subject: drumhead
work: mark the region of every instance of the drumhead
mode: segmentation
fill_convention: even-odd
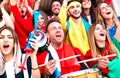
[[[63,75],[59,78],[67,78],[73,76],[81,75],[86,73],[90,73],[97,72],[100,70],[97,68],[89,68],[91,69],[87,69],[79,71],[73,72],[66,74]]]

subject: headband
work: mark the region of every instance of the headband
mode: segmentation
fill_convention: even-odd
[[[67,11],[71,6],[78,5],[81,7],[81,3],[77,1],[75,1],[71,2],[67,7]]]

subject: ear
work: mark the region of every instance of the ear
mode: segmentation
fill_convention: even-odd
[[[50,34],[46,33],[47,38],[49,39],[49,35]]]
[[[69,9],[67,12],[68,16],[70,16]]]

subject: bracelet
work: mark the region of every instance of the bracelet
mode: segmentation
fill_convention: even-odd
[[[32,68],[32,70],[36,70],[40,68],[38,67],[36,68]]]

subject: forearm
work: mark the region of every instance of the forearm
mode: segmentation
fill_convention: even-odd
[[[12,6],[17,5],[17,0],[10,0],[10,3]]]
[[[8,3],[7,2],[9,1],[5,0],[1,3],[1,10],[3,17],[3,18],[5,22],[6,26],[9,26],[14,29],[14,25],[13,22],[10,17],[5,8],[5,7]]]
[[[31,55],[32,68],[32,78],[40,78],[40,73],[37,61],[36,55]]]
[[[38,10],[40,5],[40,1],[36,1],[34,4],[34,10]]]

